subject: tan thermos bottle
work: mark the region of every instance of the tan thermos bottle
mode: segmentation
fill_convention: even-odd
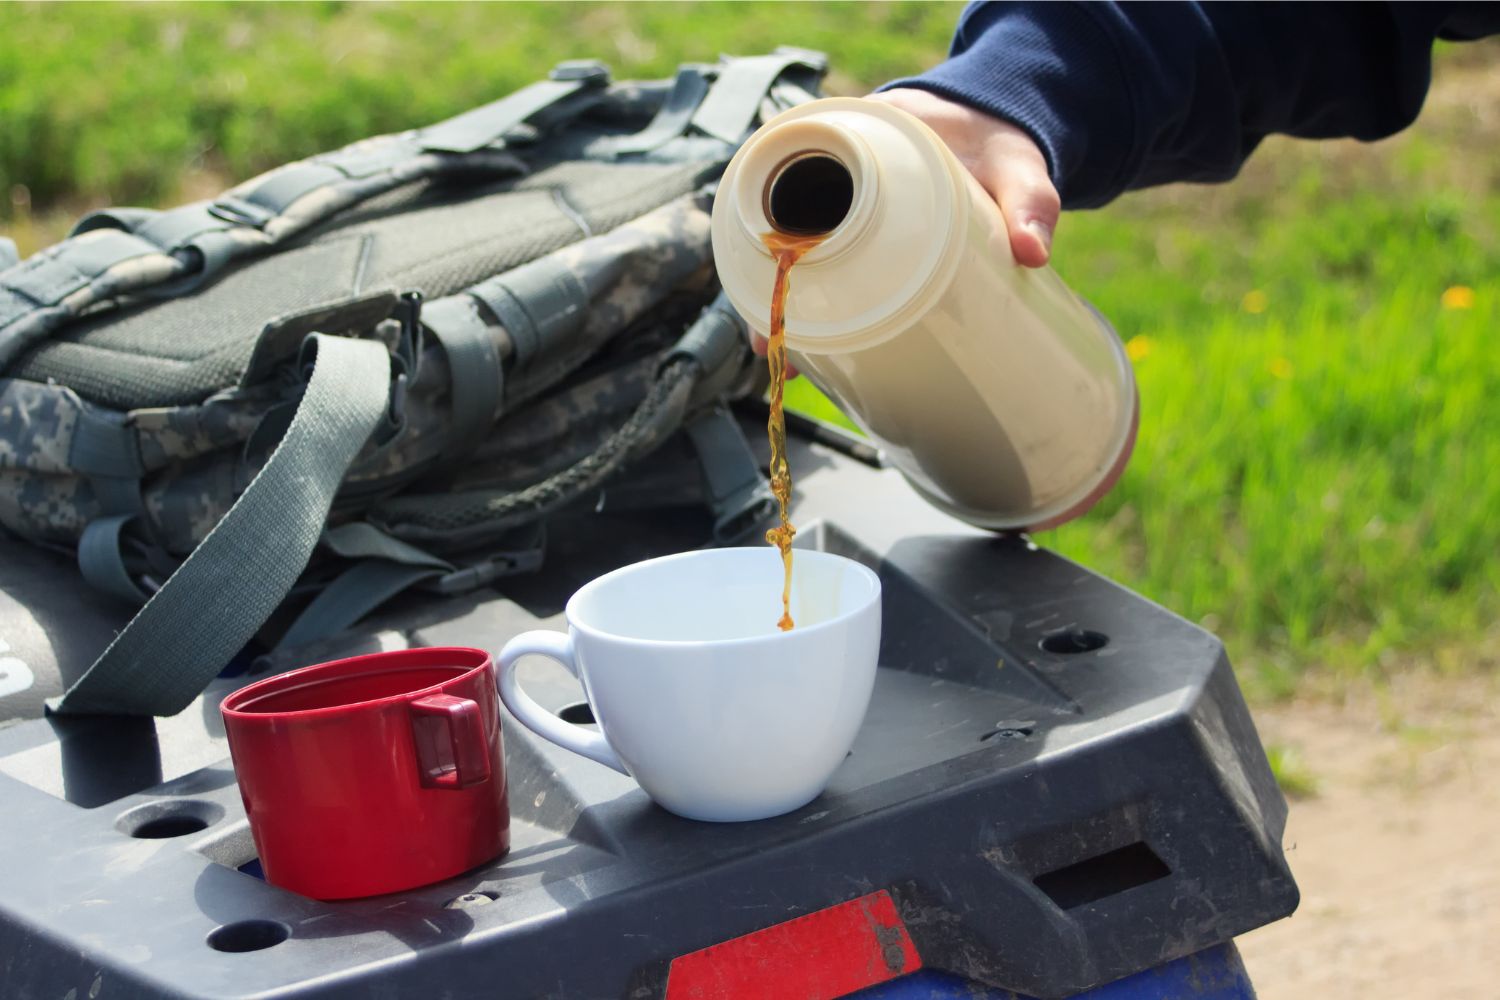
[[[745,143],[723,174],[713,211],[712,240],[719,275],[732,304],[759,334],[767,334],[776,264],[761,237],[773,231],[827,236],[791,269],[785,336],[792,362],[877,442],[890,461],[930,503],[974,525],[995,529],[1044,528],[1081,515],[1109,489],[1122,472],[1134,442],[1138,408],[1133,372],[1122,345],[1109,324],[1048,268],[1022,269],[1013,261],[1003,217],[992,200],[930,129],[912,116],[882,103],[834,97],[802,105],[773,118]]]

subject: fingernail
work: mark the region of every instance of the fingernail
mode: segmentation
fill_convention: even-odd
[[[1026,228],[1033,232],[1040,240],[1048,253],[1050,254],[1053,233],[1051,228],[1038,220],[1031,220],[1026,223]]]

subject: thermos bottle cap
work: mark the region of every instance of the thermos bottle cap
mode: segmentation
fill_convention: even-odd
[[[836,350],[866,346],[909,327],[940,294],[956,267],[961,241],[954,238],[970,210],[965,192],[955,183],[946,148],[913,116],[887,105],[851,98],[832,98],[794,108],[772,119],[732,161],[721,180],[713,225],[714,251],[721,279],[733,304],[756,330],[766,333],[775,263],[761,237],[773,231],[828,234],[823,242],[800,259],[793,277],[797,290],[788,300],[788,346],[794,350]]]

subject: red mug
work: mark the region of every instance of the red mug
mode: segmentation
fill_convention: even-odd
[[[509,849],[509,815],[493,663],[486,651],[452,647],[384,652],[316,665],[268,678],[230,694],[221,705],[234,767],[266,880],[278,886],[316,899],[329,900],[379,895],[441,881],[492,860]]]

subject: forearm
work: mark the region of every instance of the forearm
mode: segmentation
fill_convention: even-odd
[[[1428,86],[1431,44],[1447,21],[1463,20],[1449,4],[987,3],[968,7],[956,33],[951,59],[928,72],[887,86],[925,89],[1018,125],[1037,141],[1066,207],[1097,207],[1129,189],[1180,180],[1211,181],[1231,178],[1263,137],[1276,131],[1306,137],[1351,136],[1368,140],[1395,132],[1414,119]]]

